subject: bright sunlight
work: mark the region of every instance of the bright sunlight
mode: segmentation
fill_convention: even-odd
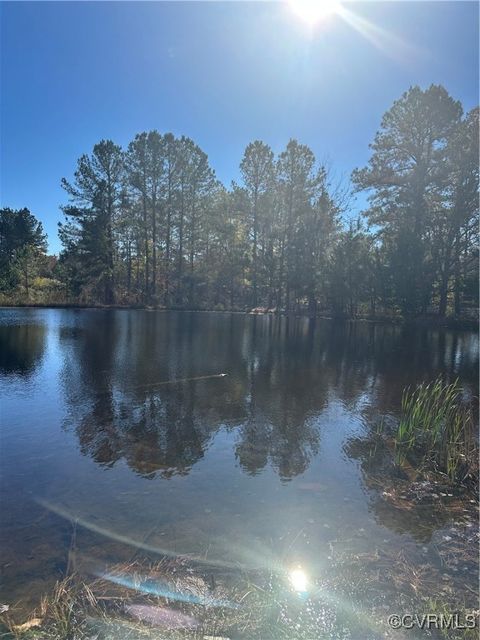
[[[289,577],[292,586],[294,590],[302,593],[307,591],[308,580],[307,576],[304,571],[300,568],[295,568],[297,569],[292,570]]]
[[[327,17],[332,15],[338,11],[340,4],[337,0],[289,0],[290,6],[294,13],[311,27]]]

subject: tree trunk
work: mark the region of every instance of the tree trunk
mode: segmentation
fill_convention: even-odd
[[[25,285],[26,295],[27,301],[29,298],[29,286],[28,267],[28,253],[25,258],[25,269],[24,273],[25,277]]]
[[[107,277],[105,298],[106,298],[105,302],[110,305],[115,303],[115,294],[114,271],[113,246],[113,238],[112,225],[110,216],[109,215],[108,234],[108,270]]]
[[[258,189],[255,185],[254,196],[253,221],[253,246],[252,250],[253,274],[253,296],[252,305],[254,309],[258,306],[257,299],[257,213],[258,193]]]
[[[131,241],[129,240],[127,244],[127,291],[130,296],[131,288],[132,265],[131,252]]]
[[[196,229],[195,226],[196,222],[195,199],[195,195],[193,196],[192,211],[191,221],[190,228],[190,254],[189,258],[190,274],[189,299],[189,306],[193,308],[194,302],[194,295],[195,291],[194,282],[194,266],[195,244],[195,233]]]
[[[461,284],[462,280],[461,275],[460,252],[461,254],[460,238],[458,235],[456,241],[455,253],[454,276],[454,312],[455,316],[460,316],[462,311],[461,306]]]
[[[278,311],[280,312],[282,306],[283,296],[283,280],[285,253],[285,238],[282,238],[280,250],[279,276],[277,299]]]
[[[169,305],[169,286],[170,264],[170,250],[171,228],[171,171],[169,167],[168,186],[168,205],[167,218],[166,241],[165,284],[165,288],[164,303],[167,308]]]
[[[177,297],[177,304],[183,301],[183,281],[182,283],[183,275],[183,245],[184,223],[184,186],[182,181],[181,192],[181,206],[180,210],[179,231],[179,255],[178,260],[177,283],[178,290]]]
[[[156,198],[154,195],[152,205],[152,288],[152,297],[155,298],[156,292],[156,288],[157,278],[156,274],[157,264],[157,243],[156,224],[157,220],[156,203]]]
[[[147,212],[146,196],[144,194],[142,201],[143,207],[144,245],[145,271],[145,283],[144,296],[145,302],[149,302],[149,258],[148,235]]]
[[[445,255],[443,267],[441,272],[440,291],[439,309],[438,312],[440,317],[445,317],[447,309],[448,295],[448,286],[450,278],[451,260],[452,244],[453,244],[450,233],[448,235],[446,245]]]

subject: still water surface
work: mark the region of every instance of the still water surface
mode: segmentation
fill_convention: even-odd
[[[448,522],[433,509],[419,517],[387,506],[366,483],[360,459],[352,455],[351,439],[364,435],[379,418],[396,419],[403,386],[445,374],[450,380],[458,376],[466,389],[476,392],[479,343],[474,333],[358,323],[344,323],[229,314],[135,311],[0,309],[1,479],[1,602],[31,604],[65,572],[73,522],[77,522],[78,560],[88,572],[102,571],[108,564],[129,559],[139,550],[145,554],[184,554],[225,567],[265,568],[302,565],[314,576],[333,570],[334,551],[342,546],[359,555],[374,549],[408,548],[422,553]]]

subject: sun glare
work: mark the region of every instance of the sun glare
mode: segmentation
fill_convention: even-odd
[[[298,592],[302,593],[306,592],[308,584],[308,579],[305,573],[300,567],[291,571],[289,576],[290,582],[294,590]]]
[[[339,5],[339,0],[289,0],[290,7],[296,15],[309,25],[313,26],[322,20],[338,11]]]

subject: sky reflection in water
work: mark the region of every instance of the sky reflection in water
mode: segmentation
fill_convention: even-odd
[[[477,380],[477,339],[475,334],[393,326],[223,314],[132,311],[4,310],[0,311],[0,391],[2,395],[1,480],[2,533],[2,598],[32,599],[65,570],[73,523],[77,522],[78,555],[91,572],[103,572],[110,563],[128,559],[138,548],[149,554],[185,555],[215,566],[261,568],[284,573],[299,564],[315,577],[332,571],[331,543],[349,545],[359,554],[375,546],[410,545],[419,549],[446,522],[433,510],[422,515],[422,522],[385,506],[363,482],[362,460],[354,457],[348,443],[381,416],[396,416],[404,385],[435,378],[440,372],[451,378],[457,377],[474,394]]]

